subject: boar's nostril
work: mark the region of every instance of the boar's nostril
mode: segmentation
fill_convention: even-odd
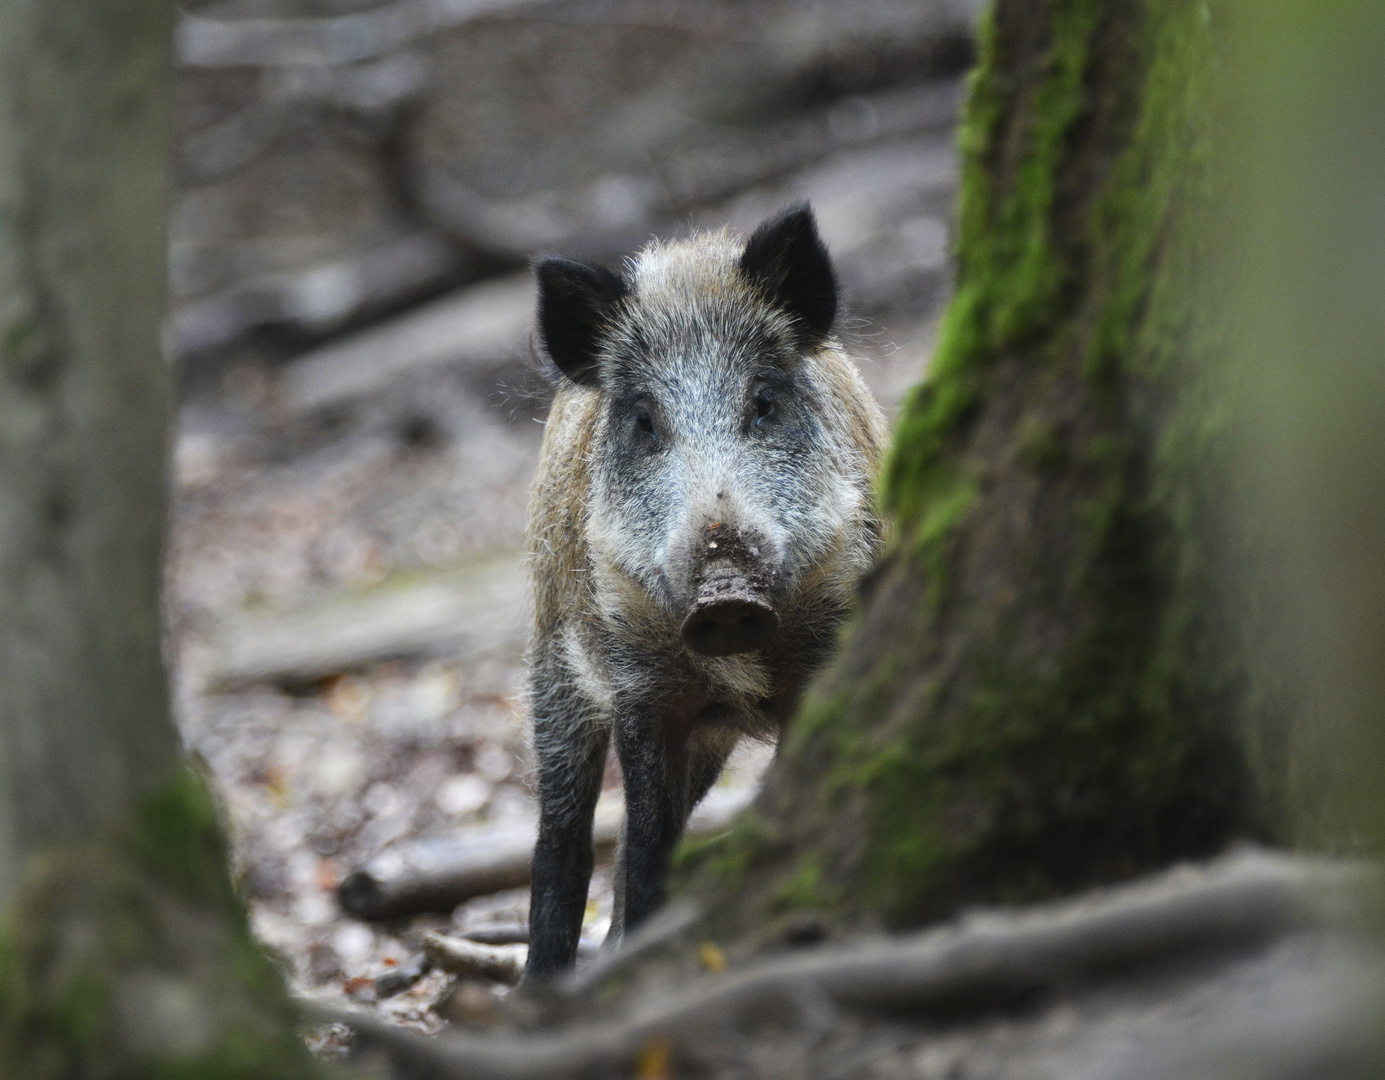
[[[718,599],[698,606],[682,623],[681,636],[686,645],[695,652],[710,656],[725,656],[756,651],[768,645],[777,632],[779,624],[777,612],[761,601],[749,598]]]

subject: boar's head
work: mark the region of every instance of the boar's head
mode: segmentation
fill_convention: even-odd
[[[836,549],[861,496],[845,476],[827,413],[841,406],[809,359],[828,342],[837,311],[837,281],[810,208],[801,204],[766,221],[744,243],[723,232],[649,247],[621,272],[554,256],[538,262],[540,335],[562,379],[599,395],[600,419],[591,457],[591,486],[586,524],[590,549],[644,591],[697,654],[720,656],[763,650],[776,636],[783,608],[817,580],[822,562]]]

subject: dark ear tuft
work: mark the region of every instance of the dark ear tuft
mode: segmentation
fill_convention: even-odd
[[[600,333],[616,304],[630,291],[623,278],[608,268],[554,256],[542,258],[535,266],[539,292],[538,325],[546,350],[561,373],[579,385],[597,387],[597,363]]]
[[[741,271],[761,288],[772,301],[796,318],[803,332],[803,346],[815,345],[830,332],[837,310],[837,280],[828,252],[818,232],[813,212],[807,203],[800,203],[789,207],[763,222],[749,238],[740,261]]]

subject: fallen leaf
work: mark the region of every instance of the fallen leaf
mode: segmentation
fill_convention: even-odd
[[[317,873],[317,881],[319,886],[323,891],[330,892],[335,890],[341,881],[341,873],[334,860],[324,857],[319,863]]]
[[[726,959],[722,950],[712,942],[705,942],[698,947],[697,954],[698,960],[705,970],[712,972],[723,972],[726,967]]]
[[[343,991],[349,996],[359,1001],[372,1002],[376,999],[375,988],[375,980],[367,976],[361,975],[347,979],[343,984]]]
[[[636,1077],[640,1080],[672,1080],[672,1073],[670,1069],[670,1055],[671,1047],[669,1041],[662,1037],[656,1037],[645,1043],[636,1060]]]

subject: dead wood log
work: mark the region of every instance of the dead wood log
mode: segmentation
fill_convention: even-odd
[[[528,884],[536,832],[533,823],[522,827],[500,830],[476,838],[415,841],[386,850],[365,865],[347,875],[336,891],[342,909],[359,918],[375,921],[428,912],[448,912],[468,899]],[[723,829],[734,814],[747,805],[754,791],[722,789],[711,792],[689,821],[689,835],[706,835]],[[624,807],[617,803],[598,812],[593,834],[598,857],[609,857],[618,842]]]
[[[349,116],[353,132],[385,138],[399,109],[425,96],[430,72],[426,58],[416,50],[408,50],[356,65],[302,65],[267,71],[261,78],[261,93],[236,113],[180,138],[178,168],[185,183],[207,184],[229,177],[292,136],[317,128],[335,114]]]
[[[528,944],[528,924],[520,923],[503,924],[474,927],[461,932],[459,936],[473,942],[485,945],[501,945]]]
[[[837,153],[874,144],[890,145],[910,135],[935,137],[952,150],[945,133],[955,122],[964,89],[955,79],[935,83],[856,98],[749,134],[727,127],[709,125],[650,150],[658,181],[641,167],[614,171],[582,183],[500,196],[479,190],[445,168],[422,162],[409,177],[411,195],[431,222],[469,247],[522,258],[537,249],[576,250],[607,257],[638,243],[649,230],[677,228],[688,211],[788,177]],[[949,160],[941,171],[925,156],[914,176],[902,177],[904,188],[950,192],[956,173]]]
[[[383,391],[405,374],[446,365],[473,365],[521,355],[526,348],[536,302],[532,276],[525,274],[489,281],[441,298],[411,312],[299,357],[285,372],[279,386],[279,404],[288,411],[301,412],[327,408]]]
[[[426,912],[447,912],[467,899],[527,884],[535,834],[532,826],[502,830],[469,840],[433,840],[419,841],[387,850],[364,867],[347,874],[337,889],[337,899],[344,911],[364,920],[383,920]]]
[[[389,53],[441,30],[459,26],[477,17],[532,5],[537,0],[401,0],[371,11],[333,17],[218,20],[187,14],[178,22],[175,38],[176,57],[181,66],[212,68],[241,67],[276,67],[356,63]]]
[[[273,326],[290,327],[305,333],[325,333],[363,315],[396,305],[438,283],[457,269],[459,256],[450,243],[431,230],[410,229],[348,256],[302,269],[256,276],[176,307],[168,323],[169,349],[181,362],[225,348],[251,332]],[[234,154],[240,152],[224,144],[216,153]]]
[[[425,954],[414,956],[402,964],[387,971],[376,977],[374,987],[377,1000],[382,1000],[405,991],[417,983],[432,969],[433,963],[432,957]]]
[[[367,591],[342,593],[295,610],[245,613],[228,620],[218,629],[208,679],[213,685],[230,686],[261,682],[305,683],[390,658],[443,652],[468,658],[503,653],[518,657],[525,639],[525,590],[520,559],[504,556],[406,585],[390,581]]]
[[[396,0],[372,10],[330,17],[215,19],[184,13],[177,26],[175,36],[176,59],[181,66],[197,68],[284,67],[357,63],[383,55],[485,16],[503,15],[538,6],[546,0]],[[604,25],[645,25],[667,30],[676,26],[706,33],[709,17],[696,6],[631,4],[623,12],[618,5],[584,14],[576,4],[564,11],[552,12],[559,5],[548,4],[548,15],[569,22],[598,21]],[[971,36],[981,4],[976,0],[950,0],[925,6],[921,17],[911,14],[900,20],[888,20],[881,30],[896,37],[924,37],[943,41],[952,36]],[[814,20],[806,25],[816,29],[816,47],[824,51],[839,40],[850,21],[850,12],[845,20]],[[801,36],[806,24],[801,19],[793,24]],[[751,10],[748,23],[755,24],[754,5],[743,5]]]
[[[656,163],[669,199],[677,206],[695,206],[727,199],[740,192],[795,173],[843,151],[897,143],[902,140],[927,135],[942,136],[955,126],[966,93],[963,81],[950,78],[871,94],[855,95],[818,110],[751,132],[725,127],[705,127],[691,137],[656,151]],[[942,175],[925,165],[912,184],[950,191],[955,183],[955,166]]]
[[[519,945],[496,946],[483,944],[434,932],[428,932],[423,935],[422,944],[425,956],[435,965],[445,971],[461,976],[486,979],[512,986],[518,983],[522,975],[526,948]]]

